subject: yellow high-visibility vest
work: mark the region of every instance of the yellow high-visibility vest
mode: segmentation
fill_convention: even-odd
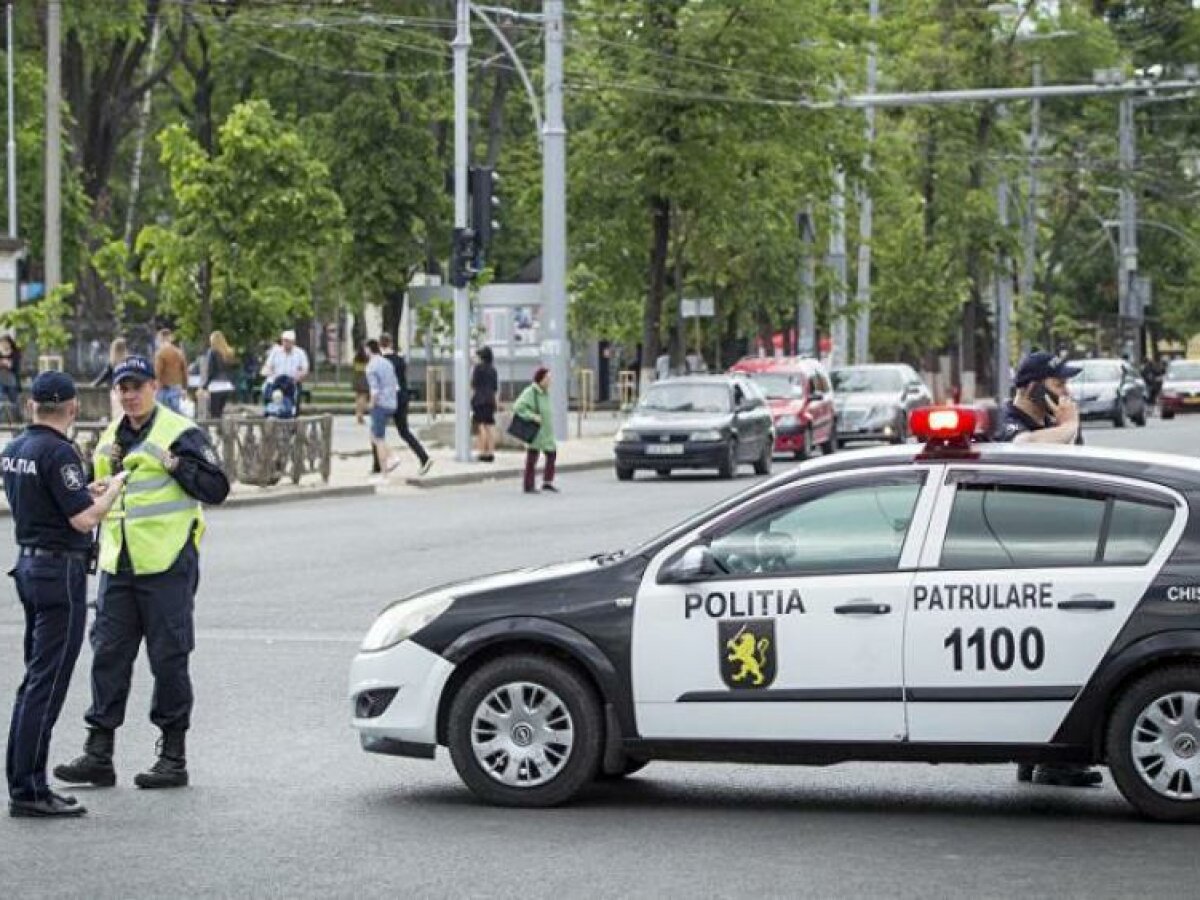
[[[130,562],[136,575],[159,574],[170,568],[192,534],[198,548],[205,526],[200,503],[185,492],[163,465],[171,446],[185,431],[196,426],[192,421],[158,404],[150,432],[141,442],[127,450],[123,458],[123,467],[128,476],[117,501],[100,526],[100,569],[111,574],[117,573],[123,542],[127,542]],[[94,456],[95,477],[99,480],[113,475],[110,456],[120,420],[112,423],[102,434]]]

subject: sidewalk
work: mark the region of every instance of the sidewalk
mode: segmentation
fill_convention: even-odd
[[[413,417],[409,423],[429,452],[433,467],[426,476],[418,476],[416,458],[396,434],[394,427],[389,428],[388,444],[396,451],[401,464],[389,478],[378,484],[372,477],[367,425],[358,425],[353,416],[335,416],[330,480],[326,483],[314,476],[307,477],[297,486],[286,480],[269,487],[235,483],[224,506],[250,506],[320,499],[334,499],[380,493],[399,494],[410,488],[428,489],[522,477],[525,454],[519,451],[497,451],[495,463],[456,462],[453,448],[440,446],[433,442],[431,433],[436,430],[426,416]],[[612,437],[622,418],[609,413],[594,413],[582,422],[583,438],[574,438],[578,430],[577,419],[573,414],[569,423],[573,438],[560,444],[557,469],[564,473],[610,467],[612,463]],[[11,511],[0,493],[0,517],[8,517]],[[444,414],[438,417],[443,431],[452,418]]]

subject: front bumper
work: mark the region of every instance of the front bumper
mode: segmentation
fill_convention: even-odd
[[[349,684],[352,724],[359,734],[364,751],[422,758],[433,758],[437,742],[437,713],[444,687],[454,669],[453,663],[407,639],[389,649],[377,652],[359,652],[351,666]],[[391,691],[396,691],[389,701],[377,703],[364,702],[362,695],[386,698]]]
[[[719,468],[727,458],[728,444],[723,442],[691,442],[660,445],[645,443],[637,443],[617,444],[614,449],[616,465],[634,469],[685,468],[699,469],[712,468]],[[653,451],[648,448],[666,446],[681,448],[676,452],[666,453]]]
[[[840,442],[863,441],[892,441],[898,432],[898,422],[894,420],[862,419],[851,416],[838,416],[837,435]]]
[[[1165,410],[1175,414],[1181,414],[1195,412],[1200,412],[1200,397],[1176,397],[1170,398],[1160,395],[1159,402],[1160,410]]]

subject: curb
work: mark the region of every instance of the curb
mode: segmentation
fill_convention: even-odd
[[[328,500],[376,494],[376,487],[372,485],[346,485],[340,486],[307,489],[301,488],[283,493],[241,494],[237,495],[231,494],[221,506],[225,507],[248,507],[314,500]]]
[[[403,482],[406,486],[426,489],[431,489],[492,481],[514,479],[523,477],[523,469],[499,469],[420,477],[409,477]],[[555,472],[576,472],[609,468],[614,464],[610,459],[557,464]]]

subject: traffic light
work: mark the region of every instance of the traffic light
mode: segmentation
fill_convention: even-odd
[[[450,280],[453,287],[460,288],[466,287],[477,274],[479,270],[475,263],[476,253],[476,235],[470,228],[458,228],[454,230],[453,239]]]
[[[475,266],[479,269],[483,268],[495,231],[499,230],[499,225],[496,221],[500,200],[495,194],[501,178],[492,167],[478,166],[470,169],[470,185],[472,216],[471,223],[476,236],[476,251]]]

